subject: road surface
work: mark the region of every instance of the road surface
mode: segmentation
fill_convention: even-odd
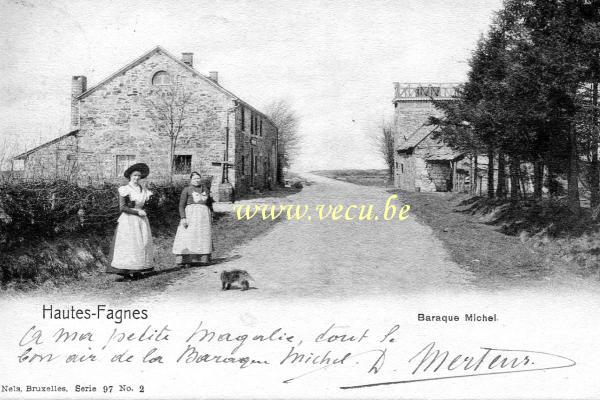
[[[374,214],[379,214],[379,221],[319,220],[317,212],[312,211],[312,220],[283,220],[273,230],[235,249],[225,262],[195,269],[191,275],[170,285],[162,295],[167,297],[178,296],[201,298],[222,292],[219,277],[221,270],[244,269],[254,278],[253,289],[245,292],[234,290],[227,292],[227,296],[242,296],[246,298],[325,297],[381,296],[402,294],[464,290],[472,279],[472,275],[450,260],[447,252],[433,234],[430,228],[422,224],[409,212],[406,220],[382,220],[386,201],[391,194],[381,188],[361,186],[310,174],[306,176],[312,184],[296,194],[276,201],[283,204],[308,205],[310,210],[315,210],[316,205],[359,205],[373,205]],[[400,201],[391,202],[400,209]]]

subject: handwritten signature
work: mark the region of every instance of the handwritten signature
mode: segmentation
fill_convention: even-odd
[[[352,385],[340,387],[342,389],[356,389],[368,387],[429,381],[490,375],[538,371],[572,367],[576,365],[576,361],[560,355],[544,352],[529,350],[503,349],[484,347],[480,348],[481,353],[477,355],[466,355],[458,354],[452,357],[449,351],[443,351],[436,349],[436,342],[431,342],[409,359],[409,364],[416,365],[410,374],[415,378],[400,380],[370,383],[359,385]],[[536,357],[541,355],[547,356],[560,363],[541,366],[536,366]],[[440,376],[416,377],[419,373],[429,372],[434,373],[450,371],[461,371],[456,374]]]
[[[552,353],[530,350],[506,349],[487,347],[481,347],[476,354],[453,354],[448,350],[439,349],[434,341],[425,346],[408,359],[409,375],[406,379],[389,380],[340,386],[340,389],[357,389],[380,386],[470,377],[549,370],[576,366],[575,361],[567,357]],[[305,376],[335,365],[350,364],[359,364],[348,362],[375,353],[376,359],[374,363],[369,362],[368,375],[376,375],[383,370],[388,352],[387,348],[382,349],[375,349],[353,355],[348,354],[341,360],[307,372],[301,375],[285,380],[284,383],[288,383]]]

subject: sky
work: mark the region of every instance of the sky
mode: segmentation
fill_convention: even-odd
[[[276,99],[286,99],[300,117],[301,150],[293,166],[297,170],[360,168],[384,168],[384,161],[374,148],[373,139],[382,123],[393,116],[393,82],[459,82],[465,80],[470,55],[479,37],[486,32],[495,11],[501,7],[501,0],[496,0],[280,1],[129,0],[125,1],[0,0],[0,92],[0,145],[20,152],[66,133],[69,129],[71,75],[85,75],[91,87],[158,44],[175,56],[185,52],[194,52],[194,67],[200,72],[218,71],[221,85],[260,110]]]

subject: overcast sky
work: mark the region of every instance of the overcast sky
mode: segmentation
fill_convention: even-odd
[[[66,133],[69,127],[70,81],[72,75],[86,75],[90,87],[157,45],[178,56],[183,52],[194,52],[194,67],[204,74],[215,69],[223,86],[259,109],[276,98],[288,98],[301,117],[302,150],[295,169],[382,168],[384,163],[372,148],[370,137],[384,119],[393,115],[393,82],[455,82],[464,80],[470,53],[481,34],[485,33],[495,10],[500,8],[502,0],[481,0],[309,1],[168,1],[102,1],[0,0],[1,69],[0,132],[4,140],[21,140],[21,146],[30,146]]]

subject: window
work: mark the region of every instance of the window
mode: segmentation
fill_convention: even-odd
[[[23,159],[14,159],[12,163],[12,167],[13,171],[23,171],[25,168],[25,160]]]
[[[255,117],[253,113],[251,113],[251,134],[254,135],[255,133]]]
[[[241,174],[244,175],[245,175],[245,158],[242,154],[241,161]]]
[[[116,164],[115,173],[117,177],[123,176],[123,174],[127,168],[133,164],[134,164],[135,160],[135,156],[133,155],[116,155]]]
[[[245,129],[245,111],[244,107],[241,107],[241,130],[244,131]]]
[[[176,155],[174,158],[173,169],[174,174],[191,174],[192,155]]]
[[[261,137],[263,134],[263,121],[264,120],[260,119],[260,124],[259,133]]]
[[[404,171],[404,165],[402,162],[400,165],[401,169],[401,172],[403,175]]]
[[[152,79],[152,85],[168,85],[172,82],[171,81],[169,74],[165,71],[160,71],[155,73]]]

